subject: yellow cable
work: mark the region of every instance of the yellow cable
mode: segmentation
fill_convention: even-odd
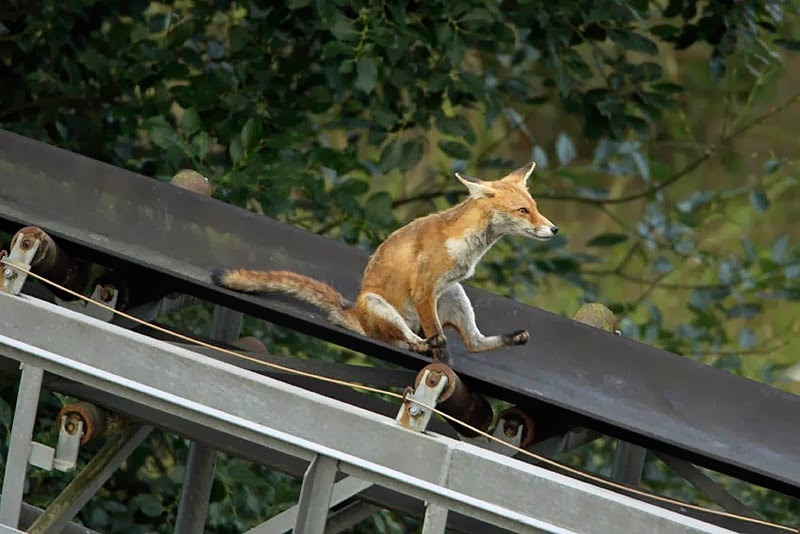
[[[141,319],[94,300],[13,263],[4,258],[0,258],[0,262],[75,297],[139,324],[182,340],[241,359],[272,368],[329,383],[384,395],[414,403],[456,424],[466,428],[490,440],[508,447],[521,454],[588,480],[640,496],[703,512],[779,529],[794,533],[800,533],[800,530],[776,523],[692,504],[627,486],[571,467],[541,455],[532,452],[507,442],[424,403],[397,393],[356,383],[315,374],[260,360],[247,355],[210,344],[147,322]]]

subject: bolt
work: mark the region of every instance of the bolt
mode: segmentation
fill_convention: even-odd
[[[99,298],[104,302],[109,302],[112,298],[113,293],[111,289],[107,287],[102,287],[100,290],[99,294]]]
[[[21,250],[25,251],[29,250],[32,246],[32,241],[30,238],[26,237],[27,238],[23,238],[20,244]]]
[[[411,405],[408,410],[410,415],[413,417],[417,417],[417,416],[421,415],[422,411],[420,407],[416,405]]]
[[[12,268],[8,267],[7,267],[3,270],[3,274],[4,278],[9,279],[9,280],[14,278],[15,276],[15,272]]]

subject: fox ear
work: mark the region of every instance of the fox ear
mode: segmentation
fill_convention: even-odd
[[[535,161],[531,161],[531,162],[524,166],[514,171],[508,175],[505,179],[509,181],[512,181],[520,183],[526,188],[528,179],[531,175],[536,165]]]
[[[481,198],[494,197],[494,192],[486,183],[479,179],[456,172],[455,175],[460,182],[467,187],[470,197],[476,199]]]

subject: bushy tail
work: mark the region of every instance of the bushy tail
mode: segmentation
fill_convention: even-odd
[[[317,307],[327,313],[329,322],[358,333],[363,334],[363,330],[357,318],[353,304],[331,286],[309,277],[289,271],[263,271],[237,268],[216,271],[211,274],[212,281],[219,286],[236,291],[251,293],[266,292],[277,292],[287,294]]]

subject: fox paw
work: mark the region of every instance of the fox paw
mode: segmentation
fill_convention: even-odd
[[[517,345],[523,345],[527,343],[529,339],[529,333],[525,330],[520,330],[503,336],[503,339],[506,345],[510,346]]]
[[[431,349],[435,349],[445,347],[447,343],[446,337],[442,334],[435,334],[425,340],[425,344]]]

